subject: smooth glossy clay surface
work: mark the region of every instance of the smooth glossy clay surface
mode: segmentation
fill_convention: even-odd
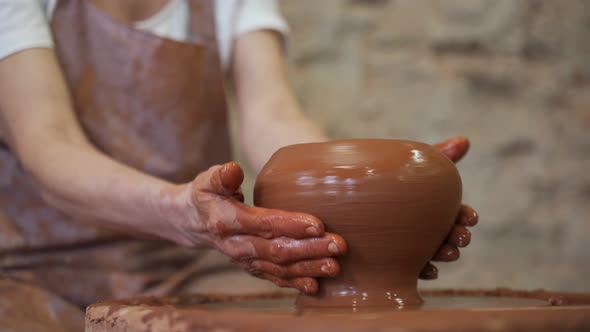
[[[426,303],[419,309],[399,310],[395,308],[322,308],[309,308],[300,313],[293,303],[293,297],[275,294],[239,296],[198,295],[167,298],[149,298],[113,301],[95,304],[89,307],[86,314],[86,332],[93,332],[160,332],[175,331],[179,332],[200,331],[337,331],[341,332],[348,331],[406,331],[491,331],[495,332],[552,331],[590,331],[590,294],[555,293],[543,291],[516,291],[505,289],[491,290],[438,290],[422,291]]]
[[[342,271],[338,277],[321,279],[318,296],[299,296],[297,303],[303,307],[337,307],[390,306],[397,307],[419,305],[422,301],[417,292],[417,280],[420,271],[441,244],[453,225],[461,200],[461,182],[457,169],[447,157],[430,145],[416,142],[397,140],[364,139],[293,145],[278,150],[262,170],[256,181],[254,201],[257,206],[309,213],[321,219],[326,226],[326,230],[343,236],[348,245],[348,254],[340,258]]]

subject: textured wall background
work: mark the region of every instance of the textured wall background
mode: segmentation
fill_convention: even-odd
[[[282,1],[283,10],[292,28],[289,46],[292,80],[306,111],[335,138],[364,137],[403,138],[434,142],[456,135],[466,135],[472,140],[472,150],[460,166],[464,182],[464,201],[476,207],[481,215],[480,224],[474,231],[472,243],[456,264],[439,264],[440,280],[421,284],[431,287],[445,286],[544,288],[564,290],[590,291],[590,1],[580,0],[321,0]]]

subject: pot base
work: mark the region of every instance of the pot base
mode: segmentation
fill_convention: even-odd
[[[213,295],[205,296],[201,295],[165,298],[146,298],[105,302],[92,305],[86,311],[86,331],[92,332],[121,331],[182,331],[205,330],[258,331],[319,331],[332,330],[345,331],[386,330],[423,331],[469,330],[486,331],[590,331],[590,294],[555,293],[543,291],[516,291],[505,289],[490,290],[430,290],[421,292],[424,304],[416,307],[388,308],[347,307],[333,308],[313,308],[299,309],[294,304],[294,296],[286,295],[218,296]]]

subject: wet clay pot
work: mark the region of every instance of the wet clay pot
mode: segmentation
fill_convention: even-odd
[[[258,176],[255,187],[254,202],[256,206],[309,213],[320,218],[326,227],[326,231],[339,234],[348,242],[348,253],[340,258],[341,272],[338,277],[321,279],[319,293],[313,296],[298,295],[297,304],[302,308],[351,306],[355,307],[386,306],[400,307],[419,305],[422,301],[417,291],[418,274],[440,246],[451,229],[460,206],[462,190],[460,176],[453,162],[431,145],[411,141],[376,139],[358,139],[295,145],[282,148],[275,153]]]

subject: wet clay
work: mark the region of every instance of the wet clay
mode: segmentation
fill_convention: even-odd
[[[255,187],[254,204],[261,207],[308,213],[318,217],[326,225],[326,230],[343,236],[348,245],[348,253],[340,258],[341,272],[338,277],[321,279],[318,294],[313,296],[300,295],[296,303],[302,307],[375,307],[382,306],[403,307],[419,305],[422,301],[417,291],[417,279],[421,270],[437,250],[451,229],[460,206],[462,185],[457,169],[446,156],[430,145],[411,141],[376,139],[360,139],[293,145],[280,149],[272,157],[258,176]]]
[[[125,331],[232,331],[496,331],[590,331],[590,294],[557,293],[544,291],[516,291],[508,289],[476,290],[428,290],[420,292],[426,301],[421,309],[371,308],[325,308],[318,310],[300,310],[295,305],[293,296],[275,294],[244,296],[222,296],[218,295],[159,298],[146,298],[106,302],[93,305],[86,310],[86,332]]]

